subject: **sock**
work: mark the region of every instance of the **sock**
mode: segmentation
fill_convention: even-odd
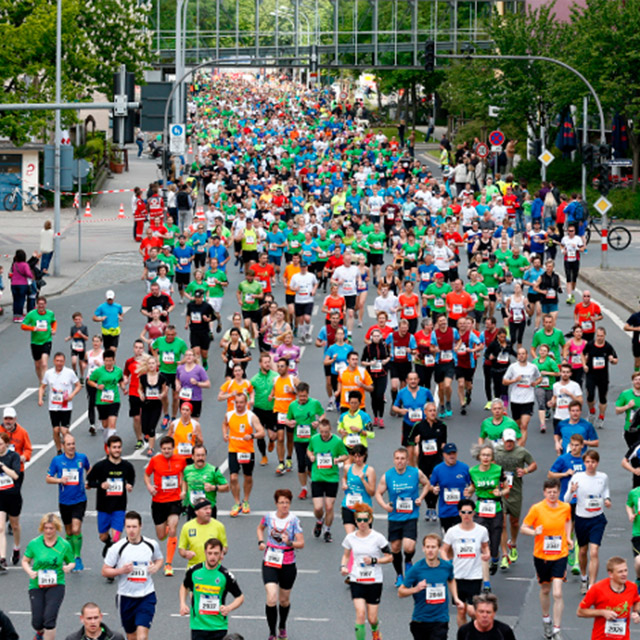
[[[596,411],[595,407],[591,407],[589,410],[589,413],[593,415]]]
[[[266,456],[266,445],[265,440],[266,439],[262,438],[257,440],[257,443],[259,451],[262,456]]]
[[[364,624],[356,624],[355,627],[355,632],[356,640],[365,640],[366,636],[366,629]]]
[[[177,546],[177,536],[169,536],[167,540],[167,554],[166,563],[172,564],[175,553]]]
[[[118,531],[114,531],[113,537],[113,541],[114,543],[119,541],[121,536],[121,533],[123,532]]]
[[[379,621],[375,623],[370,623],[371,628],[372,632],[374,632],[378,630],[379,626]]]
[[[558,626],[554,625],[553,628],[553,634],[554,634],[561,631],[561,628]]]
[[[265,609],[268,627],[269,625],[270,635],[275,636],[277,623],[278,611],[276,606],[271,606],[265,605]]]
[[[412,553],[406,552],[404,554],[405,566],[407,563],[411,563],[414,556],[415,552],[410,552]]]
[[[548,616],[543,616],[543,622],[546,623],[550,623],[552,620],[550,615],[546,615]]]
[[[205,371],[208,367],[208,358],[202,358],[203,366],[204,369],[205,367]]]
[[[286,629],[286,624],[290,609],[290,605],[286,606],[279,605],[279,623],[278,627],[282,630]]]
[[[67,535],[66,539],[70,546],[74,557],[75,559],[77,556],[75,550],[75,535]]]
[[[330,531],[331,527],[326,525],[324,525],[323,528],[323,533],[331,532]]]
[[[398,553],[394,553],[392,554],[393,558],[393,566],[395,570],[397,575],[403,575],[402,554],[403,553],[399,552]]]
[[[391,391],[392,401],[395,403],[396,398],[398,394],[398,391],[393,389]]]
[[[81,557],[82,545],[83,541],[83,537],[82,533],[75,535],[75,547],[76,557]]]
[[[587,576],[581,574],[581,581],[586,582],[587,580]]]

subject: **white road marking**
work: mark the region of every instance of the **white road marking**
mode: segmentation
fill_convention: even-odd
[[[18,404],[27,398],[38,390],[38,388],[28,387],[21,392],[13,401],[5,404],[0,404],[0,408],[3,408],[11,406],[15,407]]]
[[[30,461],[25,464],[25,469],[27,469],[54,447],[54,443],[53,439],[33,456]],[[71,432],[85,420],[88,416],[88,412],[86,410],[81,416],[72,423],[68,431]]]

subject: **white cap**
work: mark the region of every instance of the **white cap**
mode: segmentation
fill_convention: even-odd
[[[16,418],[17,416],[16,410],[12,407],[6,407],[3,412],[3,418]]]
[[[517,440],[517,435],[515,430],[510,428],[508,428],[503,431],[502,437],[503,441],[512,441],[516,442]]]
[[[108,290],[106,293],[106,298],[107,300],[111,299],[115,299],[115,292],[112,290]]]

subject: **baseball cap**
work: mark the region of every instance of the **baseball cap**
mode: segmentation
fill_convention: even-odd
[[[513,441],[513,442],[517,441],[517,437],[516,433],[514,429],[508,428],[503,431],[502,437],[503,441]]]
[[[436,273],[434,276],[434,279],[442,279],[444,278],[444,274],[440,273]]]
[[[16,410],[12,407],[5,407],[3,413],[3,417],[6,418],[16,418],[17,414]]]
[[[115,297],[115,292],[112,290],[108,290],[105,295],[107,300],[116,298]]]
[[[196,512],[200,509],[208,506],[212,506],[210,501],[207,499],[201,499],[195,504],[193,508]]]
[[[197,289],[194,293],[194,297],[203,297],[204,293],[202,289]]]
[[[497,259],[496,254],[492,253],[489,255],[489,259],[490,261],[493,260],[495,261]]]
[[[452,453],[457,452],[457,447],[455,443],[446,443],[442,449],[443,453]]]

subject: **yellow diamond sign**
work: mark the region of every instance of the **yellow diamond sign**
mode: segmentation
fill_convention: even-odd
[[[612,207],[612,203],[608,199],[603,196],[601,196],[593,205],[595,209],[599,212],[601,216],[607,213]]]
[[[546,167],[554,160],[554,156],[550,151],[546,150],[545,150],[538,156],[538,160]]]

